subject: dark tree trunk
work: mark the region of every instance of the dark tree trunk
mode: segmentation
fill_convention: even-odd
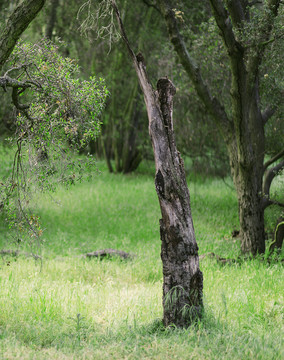
[[[256,75],[254,86],[251,91],[247,84],[247,77],[251,74],[247,74],[244,69],[240,68],[235,71],[240,73],[238,78],[232,80],[231,96],[232,100],[232,117],[234,124],[234,137],[228,148],[230,157],[232,173],[238,199],[239,216],[240,226],[241,249],[243,253],[250,253],[254,255],[265,252],[264,208],[263,203],[262,185],[263,181],[263,166],[265,147],[265,141],[264,128],[258,100],[258,80]],[[239,64],[235,66],[241,67]]]
[[[242,253],[250,253],[254,255],[265,252],[265,242],[264,219],[264,212],[261,188],[262,190],[262,172],[255,168],[245,170],[239,164],[238,169],[238,176],[235,177],[235,181],[237,192],[239,212],[241,246]]]
[[[164,312],[163,319],[165,326],[174,325],[178,327],[188,327],[193,320],[202,315],[202,301],[203,277],[199,267],[198,247],[196,243],[190,208],[190,200],[183,163],[175,144],[172,117],[172,100],[175,93],[175,88],[170,80],[163,78],[158,81],[156,93],[153,89],[147,75],[142,54],[135,55],[128,42],[118,10],[114,1],[113,6],[116,12],[122,36],[132,60],[143,92],[149,120],[149,132],[151,137],[155,160],[156,171],[155,184],[162,215],[160,222],[160,234],[162,243],[161,252],[163,267],[163,306]]]
[[[46,28],[45,37],[51,40],[56,21],[56,11],[59,4],[59,0],[51,0],[51,5],[50,12]]]

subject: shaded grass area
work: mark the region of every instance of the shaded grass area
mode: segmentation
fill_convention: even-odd
[[[204,292],[205,314],[202,322],[186,330],[171,330],[162,328],[162,271],[158,222],[160,214],[152,176],[144,172],[127,176],[108,174],[102,165],[102,173],[90,183],[82,183],[69,190],[59,189],[54,195],[55,202],[46,195],[39,195],[33,209],[40,214],[45,229],[42,268],[39,262],[24,257],[14,258],[3,258],[0,263],[0,359],[235,359],[283,359],[283,269],[280,263],[274,262],[268,264],[258,259],[222,266],[213,259],[206,257],[200,262],[204,277]],[[239,242],[231,238],[231,230],[238,228],[237,205],[234,191],[219,180],[204,180],[191,178],[190,185],[192,212],[200,254],[214,252],[225,257],[237,257],[239,252]],[[103,260],[82,258],[80,254],[108,247],[119,249],[137,254],[133,260],[123,261],[119,259]],[[7,229],[1,226],[1,248],[9,246],[6,241]]]
[[[33,211],[40,215],[45,232],[43,238],[45,242],[44,250],[46,254],[63,256],[73,254],[79,254],[104,248],[115,247],[128,251],[152,254],[159,257],[160,244],[159,235],[159,223],[160,213],[158,201],[154,186],[154,175],[140,173],[132,175],[108,174],[104,165],[100,164],[102,171],[91,183],[78,184],[67,191],[63,188],[51,195],[38,195]],[[233,229],[238,228],[237,205],[234,191],[228,187],[220,180],[213,180],[201,181],[197,178],[192,182],[189,178],[193,220],[200,252],[219,251],[224,255],[236,252],[240,244],[232,242],[231,233]],[[3,239],[8,229],[3,229]]]

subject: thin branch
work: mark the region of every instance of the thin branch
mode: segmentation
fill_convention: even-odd
[[[269,206],[273,204],[277,204],[277,205],[281,206],[282,203],[274,200],[270,199],[270,190],[271,184],[273,180],[279,173],[284,167],[284,160],[278,164],[272,168],[271,168],[268,170],[267,170],[264,181],[263,190],[264,197],[263,200],[263,205],[264,209]]]
[[[248,2],[247,6],[248,5],[249,7],[253,7],[252,6],[257,4],[261,4],[264,2],[262,1],[256,0],[254,1]]]
[[[151,3],[147,0],[142,0],[148,7],[152,7],[161,14],[161,12],[159,8],[153,3]]]
[[[3,76],[3,77],[7,77],[7,76],[10,72],[23,69],[25,70],[28,66],[32,64],[33,63],[28,63],[30,64],[22,64],[16,67],[13,67],[7,70]]]
[[[119,25],[120,33],[126,45],[129,54],[133,62],[139,81],[142,90],[144,95],[144,99],[146,104],[147,112],[151,108],[157,108],[156,99],[154,95],[154,91],[146,73],[146,68],[143,57],[140,53],[136,55],[132,49],[126,34],[121,18],[120,13],[114,0],[112,0],[111,3],[113,8]],[[152,114],[148,113],[148,117],[152,119]]]
[[[272,205],[276,205],[280,207],[284,207],[284,203],[280,202],[275,200],[269,199],[264,198],[263,203],[263,208],[265,209],[270,206]]]
[[[266,169],[272,164],[278,160],[283,156],[284,156],[284,149],[281,150],[281,151],[265,163],[263,167],[263,171],[264,173]]]
[[[20,89],[20,88],[25,89],[29,88],[33,85],[39,88],[41,88],[41,85],[37,82],[32,80],[20,81],[16,79],[12,78],[8,76],[2,76],[4,77],[0,77],[0,87],[2,87],[5,92],[7,87],[8,87]]]
[[[262,116],[263,124],[265,125],[272,116],[273,116],[277,109],[275,108],[273,108],[269,106],[270,107],[268,107],[263,111]]]
[[[20,104],[19,101],[19,97],[18,88],[15,88],[14,86],[12,93],[12,97],[13,103],[17,109],[21,111],[22,109],[22,111],[26,110],[31,106],[29,105]]]
[[[229,138],[232,131],[232,124],[229,119],[223,105],[221,103],[216,97],[212,95],[206,83],[202,77],[200,69],[197,63],[191,56],[187,48],[179,29],[175,14],[168,0],[158,0],[158,4],[165,19],[171,43],[172,43],[179,57],[182,64],[193,84],[200,98],[208,111],[213,117],[220,128],[222,128],[225,137]]]
[[[127,49],[132,59],[136,63],[138,63],[134,52],[131,47],[127,36],[125,32],[124,26],[123,26],[121,18],[120,13],[115,2],[116,1],[112,1],[112,6],[115,11],[116,15],[120,30],[121,35],[127,47]]]

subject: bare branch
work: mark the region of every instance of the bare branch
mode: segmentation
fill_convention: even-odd
[[[284,203],[274,200],[265,198],[263,200],[263,208],[265,209],[270,206],[272,205],[276,205],[280,207],[284,207]]]
[[[153,3],[151,3],[147,0],[142,0],[148,7],[152,7],[161,14],[161,12],[159,8]]]
[[[3,76],[3,77],[7,77],[8,74],[14,71],[24,69],[24,70],[30,65],[32,64],[30,63],[28,64],[22,64],[18,66],[14,67],[11,68],[7,70]]]
[[[284,167],[284,160],[272,168],[268,170],[267,170],[264,181],[263,190],[264,197],[263,201],[263,205],[264,209],[269,206],[273,204],[275,204],[281,206],[282,206],[282,203],[274,200],[270,199],[270,190],[271,184],[273,180],[279,173]]]
[[[19,101],[19,96],[18,89],[14,87],[12,93],[12,97],[13,103],[18,110],[26,110],[31,106],[29,105],[20,104]]]
[[[254,1],[248,2],[247,6],[248,5],[249,7],[253,7],[252,6],[257,4],[261,4],[264,2],[262,1],[256,0]]]
[[[2,87],[6,92],[7,87],[9,87],[17,89],[26,89],[31,87],[32,85],[38,88],[41,88],[41,85],[37,82],[32,80],[20,81],[16,79],[12,78],[8,76],[2,76],[4,77],[0,77],[0,87]]]
[[[270,107],[268,107],[263,111],[262,116],[263,121],[264,125],[268,122],[269,119],[273,116],[277,109],[275,108],[273,108],[269,106]]]
[[[129,54],[133,62],[139,81],[141,88],[143,92],[147,110],[147,112],[149,108],[157,107],[154,98],[156,98],[152,95],[154,91],[148,78],[144,61],[143,57],[140,53],[136,55],[132,49],[127,36],[124,29],[119,11],[115,2],[112,0],[111,3],[116,15],[117,20],[119,25],[120,33],[126,45]],[[149,119],[153,115],[148,113]]]
[[[282,150],[277,154],[265,163],[263,167],[263,171],[264,173],[266,169],[272,164],[278,160],[283,156],[284,156],[284,149]]]
[[[121,35],[127,47],[127,49],[132,59],[135,63],[138,63],[134,52],[131,47],[127,36],[124,29],[119,11],[115,2],[116,1],[112,1],[112,5],[116,14],[117,20],[118,21]]]

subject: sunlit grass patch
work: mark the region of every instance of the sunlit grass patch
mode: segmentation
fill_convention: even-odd
[[[164,329],[161,322],[162,314],[162,266],[160,256],[159,222],[160,212],[152,175],[115,175],[104,172],[89,183],[83,183],[68,190],[60,188],[53,194],[53,200],[47,195],[39,195],[32,206],[40,214],[45,231],[43,237],[45,241],[42,247],[43,264],[23,255],[16,257],[2,257],[0,264],[0,359],[156,359],[250,359],[279,359],[283,357],[283,266],[278,262],[267,263],[260,258],[244,260],[239,259],[239,240],[231,238],[231,230],[238,228],[237,203],[234,191],[221,181],[209,179],[199,182],[189,182],[193,218],[200,255],[210,252],[239,260],[235,263],[222,265],[213,258],[206,256],[199,262],[204,276],[204,316],[200,323],[185,330]],[[81,255],[104,248],[115,248],[134,254],[133,258],[125,261],[119,258],[103,259],[88,259]],[[1,231],[1,246],[9,246],[3,237],[8,231],[3,227]],[[20,251],[29,251],[28,247],[20,247]]]

